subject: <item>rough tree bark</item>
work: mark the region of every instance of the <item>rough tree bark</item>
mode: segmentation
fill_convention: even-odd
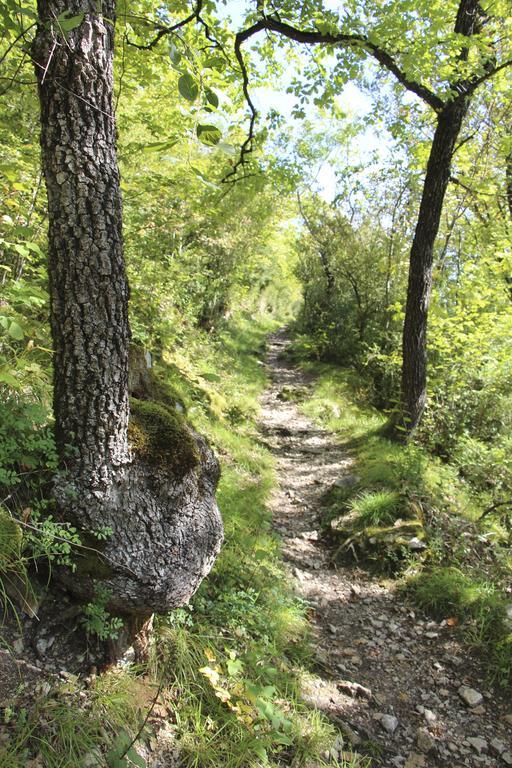
[[[40,97],[42,162],[48,197],[50,310],[54,349],[54,397],[55,431],[62,469],[55,483],[55,496],[61,518],[76,522],[85,542],[103,553],[79,559],[78,575],[62,573],[65,584],[81,598],[90,600],[99,584],[110,593],[109,607],[120,614],[137,615],[143,620],[154,611],[164,612],[187,601],[213,564],[222,540],[222,525],[214,495],[219,473],[218,463],[206,442],[181,421],[174,431],[188,451],[189,461],[180,461],[181,446],[170,441],[167,449],[174,459],[167,464],[134,455],[129,446],[128,354],[129,350],[128,287],[123,257],[122,214],[113,101],[114,0],[38,0],[39,23],[33,53]],[[100,548],[93,533],[107,528],[112,531]],[[76,19],[70,23],[62,22],[64,11]]]

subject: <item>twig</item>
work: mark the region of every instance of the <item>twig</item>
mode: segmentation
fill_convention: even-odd
[[[140,737],[151,715],[159,697],[163,688],[164,680],[163,682],[163,678],[160,683],[156,694],[152,701],[151,705],[147,712],[143,722],[137,733],[130,743],[119,757],[118,760],[121,761],[126,757],[129,752]]]
[[[2,64],[7,57],[10,52],[17,44],[31,29],[37,25],[37,22],[33,22],[33,23],[19,34],[15,39],[7,48],[3,55],[0,58],[0,64]]]
[[[130,567],[124,564],[117,562],[112,558],[96,548],[87,546],[58,535],[47,531],[44,535],[48,535],[55,540],[63,542],[70,546],[89,551],[99,555],[116,567],[123,569],[129,572],[138,579],[138,576]],[[9,514],[15,522],[23,527],[30,529],[40,534],[44,532],[41,529],[18,518],[9,511]]]
[[[203,6],[203,0],[197,0],[196,6],[193,12],[184,19],[171,26],[165,26],[158,27],[155,25],[159,30],[153,40],[146,44],[139,44],[131,42],[127,37],[127,44],[141,50],[150,50],[155,47],[162,38],[173,33],[194,21],[199,21],[199,17]]]
[[[489,514],[501,507],[508,506],[512,505],[512,499],[508,500],[494,503],[485,509],[481,516],[478,519],[479,521],[485,518]]]
[[[237,161],[230,172],[222,179],[222,183],[229,183],[236,180],[237,173],[239,168],[245,166],[246,158],[253,151],[254,135],[255,126],[258,113],[250,95],[249,88],[249,78],[242,51],[242,45],[245,39],[243,33],[237,33],[235,40],[235,44],[234,48],[236,57],[240,67],[242,75],[242,86],[245,99],[250,111],[249,131],[240,149],[240,153]]]

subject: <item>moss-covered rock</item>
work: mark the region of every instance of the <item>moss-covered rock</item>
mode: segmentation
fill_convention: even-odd
[[[286,385],[280,391],[277,396],[279,400],[286,402],[298,402],[305,399],[309,394],[309,389],[305,386],[290,386]]]
[[[148,463],[169,469],[178,476],[182,476],[197,466],[200,460],[200,454],[194,437],[183,416],[171,407],[162,402],[155,402],[133,398],[130,401],[130,409],[129,438],[131,446],[136,455]]]
[[[331,531],[340,542],[335,554],[340,555],[350,552],[369,557],[373,559],[378,558],[395,560],[401,557],[408,551],[417,551],[422,549],[422,544],[426,538],[420,505],[412,501],[404,503],[399,511],[399,516],[393,522],[386,519],[374,523],[358,513],[358,507],[354,508],[344,515],[336,517],[330,521]]]

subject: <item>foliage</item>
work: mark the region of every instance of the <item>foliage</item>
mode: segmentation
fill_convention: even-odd
[[[483,479],[492,473],[491,467],[478,464],[483,444],[477,442],[476,453],[472,453],[474,443],[468,439],[464,456],[459,455],[459,463],[449,464],[430,454],[420,444],[397,445],[381,434],[386,418],[363,400],[368,393],[353,386],[357,381],[350,372],[331,365],[304,363],[308,371],[317,374],[311,396],[301,407],[310,415],[337,433],[350,452],[353,464],[350,469],[354,482],[332,488],[324,522],[326,530],[331,531],[330,522],[341,514],[354,518],[354,526],[393,524],[393,517],[407,518],[411,513],[425,519],[426,547],[415,554],[408,550],[371,559],[373,566],[389,568],[402,574],[403,589],[422,608],[440,619],[454,617],[460,624],[466,644],[482,655],[492,678],[506,687],[512,678],[512,643],[507,608],[509,604],[507,593],[511,566],[506,530],[487,517],[475,524],[482,513],[482,498],[459,472],[464,467],[475,483],[479,472]],[[507,466],[497,459],[496,466]],[[469,466],[470,456],[476,465]]]
[[[82,623],[88,635],[96,637],[99,641],[114,640],[119,636],[119,632],[123,626],[122,618],[111,616],[107,609],[107,605],[111,596],[108,591],[97,585],[95,592],[94,600],[83,607]]]
[[[434,123],[430,111],[394,88],[358,45],[317,48],[305,55],[270,34],[260,38],[258,56],[249,62],[250,87],[279,80],[296,100],[286,123],[275,109],[253,141],[254,150],[237,185],[221,183],[234,166],[245,131],[239,66],[228,60],[234,39],[222,4],[203,2],[204,19],[152,44],[156,30],[189,13],[189,4],[118,1],[115,104],[124,205],[123,220],[133,339],[151,352],[164,389],[156,394],[163,405],[133,400],[130,433],[135,450],[162,462],[164,445],[176,445],[174,459],[186,470],[195,465],[198,451],[174,405],[183,404],[192,423],[209,437],[223,463],[219,500],[225,519],[227,541],[210,579],[202,586],[191,606],[161,620],[152,670],[175,695],[174,717],[184,765],[322,764],[322,751],[333,735],[332,728],[298,701],[300,677],[310,660],[305,607],[289,592],[266,505],[274,482],[272,460],[255,435],[256,399],[266,380],[259,361],[266,333],[285,320],[294,322],[296,359],[313,359],[319,378],[303,409],[340,435],[354,455],[356,482],[333,492],[328,516],[354,514],[361,526],[390,526],[413,505],[426,519],[429,549],[421,558],[402,552],[398,567],[416,573],[409,593],[426,609],[470,614],[466,637],[487,654],[492,672],[504,682],[510,679],[510,641],[503,624],[503,573],[509,573],[506,530],[511,498],[511,225],[506,166],[511,150],[507,69],[480,84],[453,159],[452,177],[437,242],[429,343],[429,402],[416,444],[393,446],[382,431],[398,396],[401,361],[400,336],[406,302],[407,258]],[[52,366],[46,266],[46,198],[39,165],[38,108],[29,52],[36,18],[35,2],[7,0],[1,6],[0,205],[0,582],[6,603],[8,579],[17,574],[28,599],[27,573],[39,562],[73,565],[81,543],[74,526],[54,520],[50,488],[58,466],[52,430]],[[467,56],[460,56],[460,37],[453,32],[453,4],[350,0],[339,13],[314,0],[299,5],[286,0],[278,5],[281,19],[326,34],[371,35],[371,42],[393,52],[403,73],[446,99],[454,82],[473,73],[482,77],[490,61],[506,61],[511,40],[505,0],[493,3],[493,15],[472,40]],[[18,768],[39,752],[48,768],[78,765],[99,746],[114,766],[142,722],[135,681],[121,674],[99,677],[85,708],[72,690],[41,698],[13,714],[12,743],[0,745],[0,763]],[[120,626],[106,611],[107,597],[101,594],[84,611],[85,629],[101,639],[113,639]],[[493,567],[482,577],[480,551],[445,530],[440,521],[471,525],[484,513],[484,518],[471,529],[474,540],[492,541]],[[353,116],[345,85],[352,79],[372,105],[364,116]],[[316,182],[317,165],[327,158],[336,179],[331,201]],[[63,43],[84,20],[65,11],[56,20]],[[101,542],[109,531],[89,532]]]

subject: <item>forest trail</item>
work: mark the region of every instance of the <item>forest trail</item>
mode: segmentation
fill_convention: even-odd
[[[290,389],[308,386],[308,377],[281,356],[290,341],[283,330],[269,337],[267,363],[272,382],[262,397],[261,431],[276,458],[279,486],[272,500],[274,526],[282,539],[283,552],[298,594],[309,603],[319,671],[305,686],[304,697],[328,715],[345,735],[344,746],[340,742],[338,758],[351,751],[372,754],[376,765],[392,768],[452,768],[512,765],[512,705],[489,686],[476,661],[470,661],[446,622],[436,623],[423,616],[394,591],[392,582],[381,582],[358,567],[333,568],[328,546],[319,538],[319,520],[325,494],[334,483],[350,483],[351,460],[334,435],[317,426],[301,413],[296,403],[285,398]]]

